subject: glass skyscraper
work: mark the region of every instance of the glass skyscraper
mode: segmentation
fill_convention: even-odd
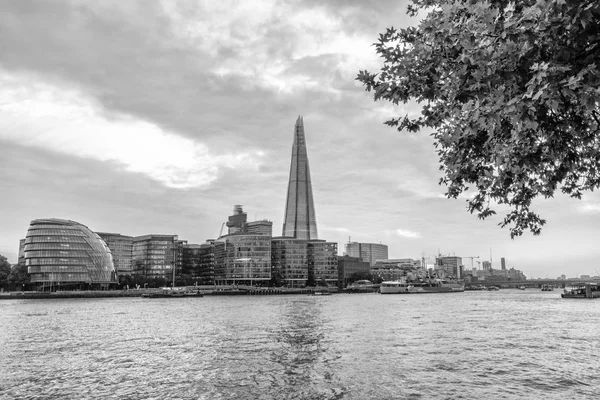
[[[305,135],[302,116],[299,116],[295,124],[289,180],[282,236],[305,240],[313,240],[318,239],[315,210],[313,198],[309,164],[305,140]]]
[[[38,219],[32,221],[26,236],[24,248],[25,263],[32,283],[36,283],[41,290],[61,288],[74,288],[105,287],[118,282],[111,252],[103,240],[86,226],[74,221],[55,219]]]

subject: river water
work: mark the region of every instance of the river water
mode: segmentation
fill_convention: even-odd
[[[12,300],[0,301],[0,399],[483,399],[600,398],[600,300],[560,299],[560,292],[506,290],[501,291],[411,295],[343,294],[328,296],[289,295],[285,296],[206,296],[202,298],[166,299],[119,298],[115,299]]]

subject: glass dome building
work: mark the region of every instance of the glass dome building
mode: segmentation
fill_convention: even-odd
[[[110,285],[118,282],[111,252],[103,240],[86,226],[74,221],[55,219],[38,219],[31,222],[26,236],[24,249],[26,266],[30,275],[31,283],[37,284],[39,290],[72,289],[95,289],[106,288]]]

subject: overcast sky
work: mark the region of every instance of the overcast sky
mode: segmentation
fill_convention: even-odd
[[[216,237],[235,204],[242,204],[250,219],[273,220],[274,234],[281,234],[295,119],[303,114],[319,232],[320,238],[338,242],[340,255],[347,240],[388,244],[390,258],[426,256],[430,264],[437,253],[488,260],[492,252],[493,266],[499,268],[500,257],[530,277],[577,276],[583,274],[600,274],[600,197],[593,192],[579,201],[560,195],[533,205],[548,221],[540,237],[529,234],[511,241],[508,230],[497,227],[499,218],[482,221],[466,211],[465,199],[449,200],[444,197],[445,188],[439,186],[438,161],[429,132],[400,133],[382,124],[389,117],[419,112],[415,104],[397,107],[377,102],[354,80],[359,69],[377,70],[379,62],[371,45],[388,26],[402,27],[419,22],[406,17],[404,1],[283,1],[121,1],[58,1],[0,0],[0,181],[1,195],[0,252],[16,263],[19,238],[24,238],[31,219],[56,217],[78,221],[93,230],[134,235],[153,233],[176,234],[194,244]]]

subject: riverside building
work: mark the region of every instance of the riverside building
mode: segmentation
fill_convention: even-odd
[[[388,246],[383,244],[370,243],[348,242],[345,247],[345,255],[352,257],[356,257],[361,258],[364,262],[369,262],[370,266],[374,266],[377,260],[381,260],[388,259]]]
[[[44,291],[87,289],[106,289],[111,285],[117,283],[117,275],[110,250],[103,240],[86,226],[74,221],[58,219],[38,219],[31,222],[24,242],[24,260],[30,276],[31,283],[37,285],[37,290]]]
[[[308,272],[310,281],[320,286],[338,286],[338,272],[337,249],[337,243],[329,242],[323,240],[315,241],[309,241],[307,246]]]
[[[265,285],[271,280],[271,237],[266,235],[250,234],[245,234],[234,234],[221,237],[214,242],[214,247],[215,269],[214,274],[215,283],[220,284]]]
[[[133,273],[148,278],[162,278],[170,281],[172,279],[173,269],[178,258],[179,249],[178,236],[174,235],[149,234],[149,235],[138,236],[133,238],[132,263],[133,261]]]
[[[133,274],[132,254],[133,248],[133,237],[114,233],[96,232],[105,243],[111,251],[116,271],[120,275],[129,275]]]
[[[343,288],[354,281],[353,277],[352,279],[353,274],[359,273],[368,274],[370,273],[370,267],[369,263],[364,261],[360,258],[356,257],[344,256],[342,257],[338,257],[338,284],[339,288]]]
[[[283,286],[290,287],[305,287],[309,277],[308,264],[308,242],[305,240],[286,237],[274,237],[271,242],[272,246],[271,261],[273,274],[279,277]]]

